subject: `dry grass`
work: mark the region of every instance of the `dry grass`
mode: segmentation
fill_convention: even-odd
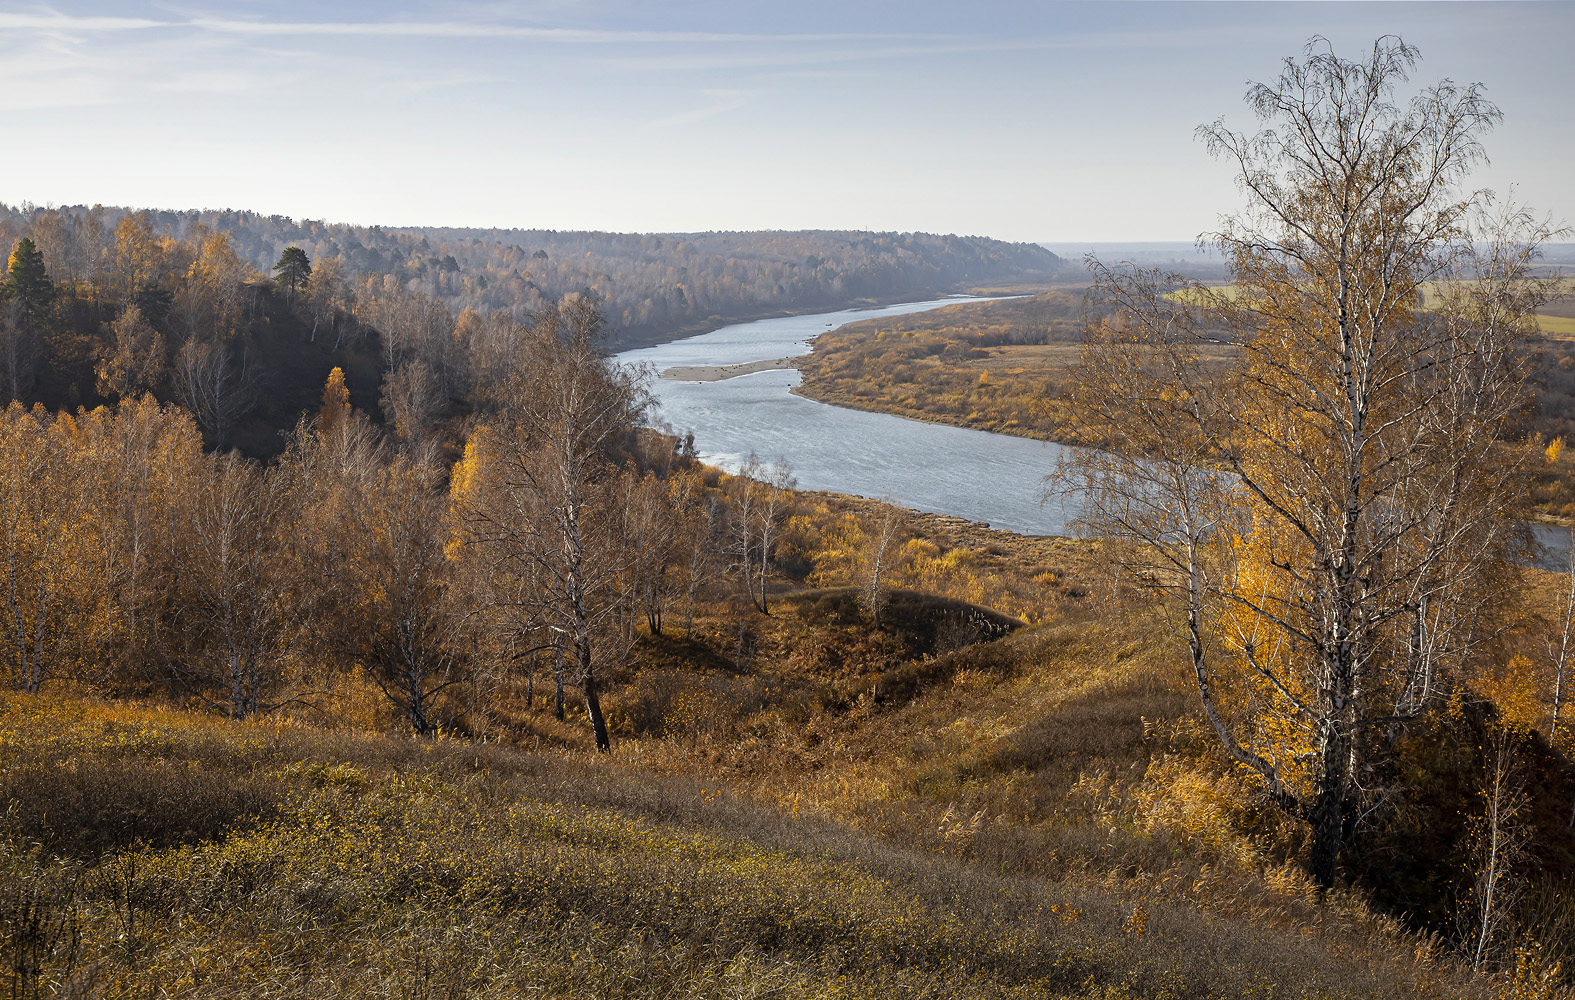
[[[1112,881],[1089,866],[1054,877],[1018,874],[1020,863],[995,863],[1010,838],[965,820],[919,844],[865,834],[828,816],[770,808],[696,775],[652,775],[650,763],[671,740],[631,746],[611,761],[573,753],[538,755],[453,741],[370,739],[285,725],[236,725],[204,717],[93,703],[8,698],[0,711],[8,746],[46,757],[70,747],[85,782],[116,774],[98,765],[132,759],[194,767],[275,793],[272,817],[185,842],[120,847],[92,862],[59,862],[13,838],[0,867],[5,969],[16,995],[221,997],[512,996],[711,997],[1013,996],[1147,997],[1457,995],[1464,982],[1432,956],[1383,949],[1368,929],[1318,917],[1303,884],[1261,890],[1284,926],[1195,905],[1228,888],[1200,870],[1186,892],[1174,893],[1144,877]],[[1085,744],[1044,730],[1027,741],[1028,756],[991,766],[1032,767],[1037,753]],[[957,672],[989,670],[981,646],[958,654]],[[1128,739],[1099,742],[1098,751],[1128,755]],[[980,698],[968,682],[948,689],[947,698]],[[1087,716],[1096,728],[1115,711]]]

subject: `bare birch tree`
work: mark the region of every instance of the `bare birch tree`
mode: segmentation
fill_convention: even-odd
[[[599,701],[600,634],[619,614],[622,545],[616,537],[617,475],[608,450],[635,427],[646,400],[638,375],[613,363],[600,352],[601,317],[593,300],[571,296],[537,322],[531,333],[528,362],[517,363],[501,398],[507,401],[496,434],[465,475],[478,481],[456,484],[454,495],[463,512],[468,540],[481,548],[503,578],[529,583],[529,587],[501,588],[499,600],[517,601],[539,625],[555,636],[554,647],[565,655],[582,692],[598,750],[610,750],[610,738]]]
[[[176,397],[194,416],[216,445],[223,447],[235,422],[255,407],[258,397],[259,373],[249,354],[243,350],[238,362],[233,363],[229,347],[223,342],[206,342],[193,338],[187,340],[177,352],[171,376]]]
[[[300,620],[300,602],[293,598],[294,577],[286,538],[295,517],[295,496],[284,476],[262,468],[233,453],[203,456],[197,486],[184,499],[181,569],[186,632],[191,642],[185,674],[196,683],[195,692],[210,684],[222,688],[225,700],[212,699],[239,720],[275,707],[268,700],[280,689],[282,663]]]
[[[902,529],[896,510],[888,504],[883,511],[877,527],[865,533],[863,560],[863,575],[859,590],[860,599],[877,629],[881,623],[881,617],[889,600],[891,563]]]
[[[1416,49],[1384,37],[1363,62],[1342,60],[1319,38],[1271,84],[1254,84],[1246,99],[1266,128],[1250,137],[1215,123],[1199,130],[1212,152],[1232,164],[1249,205],[1213,239],[1233,271],[1234,288],[1224,293],[1151,272],[1096,270],[1103,320],[1091,328],[1073,390],[1074,405],[1114,448],[1071,455],[1055,478],[1087,496],[1086,526],[1109,539],[1143,580],[1184,599],[1183,637],[1205,715],[1228,754],[1259,776],[1273,802],[1312,825],[1311,874],[1331,886],[1376,760],[1405,723],[1439,704],[1485,627],[1503,580],[1502,560],[1522,544],[1516,453],[1499,436],[1523,392],[1516,347],[1547,287],[1530,274],[1547,227],[1512,207],[1489,217],[1490,198],[1460,188],[1484,155],[1480,139],[1501,117],[1479,88],[1440,82],[1398,105],[1393,96],[1417,61]]]

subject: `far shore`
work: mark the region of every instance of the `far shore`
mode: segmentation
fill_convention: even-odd
[[[719,366],[682,366],[665,369],[660,373],[659,377],[667,380],[705,382],[717,381],[769,370],[794,369],[802,356],[790,357]]]

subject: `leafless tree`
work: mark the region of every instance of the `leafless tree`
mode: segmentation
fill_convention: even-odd
[[[791,493],[796,484],[789,465],[783,460],[766,467],[752,452],[729,484],[732,541],[729,546],[736,561],[734,568],[739,574],[749,601],[762,613],[769,613],[769,603],[766,591],[767,578],[778,535],[791,501]]]
[[[272,707],[268,700],[282,684],[281,669],[290,640],[301,621],[301,603],[291,594],[296,579],[289,550],[289,531],[295,519],[296,497],[282,474],[271,473],[233,452],[203,457],[197,487],[186,498],[182,538],[181,579],[186,620],[182,626],[191,643],[183,673],[200,696],[207,684],[215,683],[225,691],[224,706],[233,718],[248,718]]]
[[[759,608],[764,613],[769,613],[767,586],[767,576],[775,558],[778,537],[789,512],[796,483],[789,464],[784,460],[780,459],[763,472],[759,500],[755,507],[759,576]]]
[[[1483,811],[1475,820],[1472,841],[1473,866],[1475,877],[1472,887],[1472,904],[1468,911],[1474,919],[1472,931],[1472,967],[1480,971],[1492,956],[1492,949],[1512,914],[1521,891],[1517,868],[1524,863],[1529,830],[1523,816],[1530,804],[1518,777],[1511,739],[1501,731],[1492,742],[1481,794]]]
[[[176,398],[190,410],[216,445],[223,447],[235,422],[255,406],[258,398],[260,374],[247,352],[243,351],[238,360],[233,360],[228,346],[222,342],[210,343],[193,338],[187,340],[177,352],[171,377]]]
[[[757,455],[751,454],[735,476],[729,479],[727,492],[729,500],[730,548],[732,557],[736,559],[732,569],[739,575],[750,604],[759,609],[762,601],[755,595],[754,559],[757,548],[756,529],[761,490],[761,466]]]
[[[1557,649],[1553,650],[1550,642],[1550,656],[1554,664],[1554,688],[1548,740],[1550,744],[1556,745],[1563,705],[1565,678],[1568,662],[1572,633],[1575,629],[1575,537],[1572,537],[1567,556],[1565,596],[1560,614],[1561,626]]]
[[[517,600],[537,623],[555,636],[555,646],[566,654],[582,691],[598,750],[609,750],[610,739],[599,701],[597,635],[617,618],[623,547],[616,535],[617,475],[608,450],[635,428],[646,401],[638,376],[612,363],[600,352],[601,317],[593,300],[572,296],[542,317],[532,329],[529,362],[515,366],[490,455],[477,456],[476,485],[457,487],[470,540],[488,554],[496,573],[532,586],[502,592],[501,600]]]
[[[380,401],[385,416],[399,437],[408,442],[419,442],[425,440],[431,432],[443,404],[438,383],[431,368],[417,357],[405,362],[385,375]]]
[[[899,543],[902,527],[896,510],[888,504],[884,509],[874,530],[866,532],[863,574],[860,590],[860,599],[877,629],[890,595],[890,580],[891,560]]]
[[[349,531],[342,570],[346,599],[342,607],[351,613],[340,622],[342,643],[419,735],[430,735],[442,724],[436,711],[441,694],[468,679],[465,658],[464,614],[452,599],[453,565],[443,550],[450,536],[448,504],[433,463],[402,453],[374,472],[367,488],[352,495],[340,529]]]
[[[337,333],[342,326],[339,315],[349,308],[348,293],[344,275],[342,258],[336,254],[318,259],[308,279],[303,303],[312,322],[307,342],[314,342],[320,328],[326,323]],[[335,350],[342,346],[340,337],[336,335]]]

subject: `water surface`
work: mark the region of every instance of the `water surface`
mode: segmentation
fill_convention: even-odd
[[[786,460],[801,487],[880,498],[922,511],[953,515],[1025,534],[1064,534],[1075,512],[1059,501],[1041,505],[1042,479],[1064,448],[1055,444],[838,407],[791,394],[802,378],[796,370],[775,370],[712,382],[651,381],[659,406],[654,419],[667,422],[678,432],[692,431],[702,460],[734,470],[753,452],[765,463]],[[619,354],[620,362],[651,366],[653,374],[677,366],[736,364],[808,353],[811,338],[848,322],[929,310],[968,299],[954,298],[735,324],[707,334]]]
[[[1066,534],[1077,508],[1064,500],[1041,504],[1044,476],[1065,448],[1056,444],[833,406],[791,394],[802,378],[796,370],[771,370],[714,382],[651,381],[660,404],[655,419],[668,422],[678,432],[693,431],[701,459],[735,471],[753,452],[765,463],[787,460],[802,487],[881,498],[918,510],[953,515],[1024,534]],[[654,374],[671,367],[736,364],[805,354],[813,337],[848,322],[923,311],[970,299],[950,298],[867,309],[771,319],[727,326],[711,333],[618,355],[622,362],[650,366]],[[1559,572],[1568,569],[1572,533],[1566,528],[1532,525],[1538,547],[1532,564]]]

